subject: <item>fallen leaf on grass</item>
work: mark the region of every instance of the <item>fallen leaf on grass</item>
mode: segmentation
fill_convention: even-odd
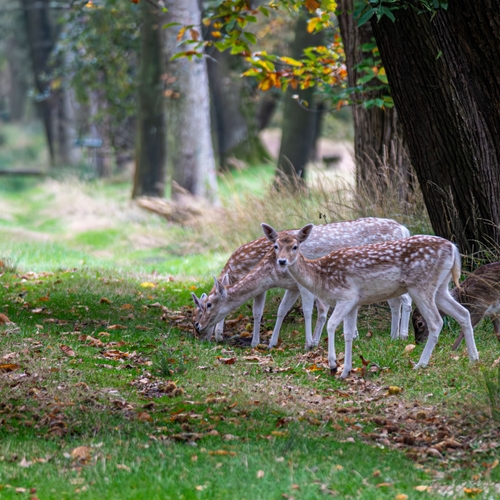
[[[483,489],[479,488],[470,488],[464,487],[464,493],[468,496],[474,496],[479,494],[483,492]]]
[[[152,422],[153,420],[151,416],[148,412],[139,412],[137,416],[137,417],[139,421],[143,421]]]
[[[120,324],[116,324],[108,327],[107,330],[119,330],[126,329],[126,326]]]
[[[9,364],[0,364],[0,373],[5,373],[13,371],[21,367],[20,366],[20,365],[13,363]]]
[[[377,488],[392,487],[393,485],[392,483],[384,482],[382,483],[380,483],[376,485],[376,489]]]
[[[225,455],[236,456],[236,453],[237,452],[220,449],[218,450],[212,450],[208,451],[209,456],[210,455],[221,456]]]
[[[70,357],[75,357],[76,355],[76,354],[72,348],[66,345],[59,345],[60,349],[62,350],[64,354]]]
[[[0,325],[6,324],[11,322],[7,316],[5,314],[1,313],[0,314]]]
[[[427,485],[420,485],[413,488],[417,491],[422,492],[430,492],[432,488],[431,486]]]
[[[70,456],[74,461],[79,461],[77,462],[85,463],[89,461],[91,457],[91,455],[92,449],[88,446],[80,446],[75,448],[71,451]]]
[[[116,468],[120,470],[124,470],[128,472],[132,471],[131,470],[130,467],[126,466],[128,465],[122,464],[118,464],[117,463]]]
[[[399,394],[404,390],[400,387],[396,386],[389,386],[388,391],[388,395],[395,395]]]
[[[218,356],[217,358],[220,363],[228,365],[231,365],[235,363],[237,359],[236,357],[225,358],[221,357]]]
[[[258,470],[260,471],[257,471],[256,477],[259,479],[264,477],[265,473],[263,470]]]
[[[408,495],[404,494],[398,494],[395,496],[395,500],[408,500]]]
[[[130,357],[131,355],[130,353],[124,352],[117,350],[108,350],[110,351],[105,351],[103,354],[104,357],[112,359],[121,359]]]
[[[417,346],[413,344],[410,344],[406,345],[406,346],[404,350],[405,353],[409,353],[413,351],[416,347]]]
[[[140,284],[141,287],[146,288],[154,288],[157,286],[154,283],[150,282],[144,282]]]
[[[104,304],[104,303],[109,305],[112,304],[112,301],[106,297],[102,297],[99,301],[100,304]]]

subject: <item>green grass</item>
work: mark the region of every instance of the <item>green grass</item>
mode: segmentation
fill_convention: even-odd
[[[3,213],[0,222],[0,309],[14,324],[0,325],[0,496],[0,498],[87,499],[279,499],[355,498],[374,499],[457,497],[475,493],[475,498],[495,498],[500,480],[500,468],[495,465],[500,437],[492,406],[497,400],[499,347],[489,322],[482,322],[475,331],[481,364],[470,365],[463,345],[456,353],[450,350],[458,330],[452,321],[445,327],[427,369],[416,371],[411,367],[422,351],[422,345],[408,351],[406,342],[389,340],[390,313],[386,304],[361,309],[359,319],[360,338],[354,344],[354,373],[345,381],[328,374],[324,338],[316,351],[304,353],[303,319],[299,307],[293,308],[283,326],[280,346],[269,353],[266,349],[253,350],[243,344],[203,342],[193,337],[191,293],[206,293],[228,257],[231,246],[220,234],[199,226],[178,226],[129,206],[127,184],[36,181],[0,190]],[[225,203],[231,204],[233,185],[248,186],[247,193],[259,192],[257,177],[270,174],[268,168],[240,171],[226,186]],[[231,314],[226,333],[248,336],[252,304],[246,304]],[[264,343],[269,338],[281,293],[270,291],[261,333]],[[243,225],[231,220],[233,231],[244,240],[253,229],[248,220],[261,218],[262,198],[256,199]],[[295,204],[295,211],[312,205],[311,199]],[[343,337],[337,332],[337,353],[343,351]],[[361,357],[370,362],[364,373]]]

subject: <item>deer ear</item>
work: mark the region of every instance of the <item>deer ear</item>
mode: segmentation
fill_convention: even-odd
[[[276,231],[269,225],[265,223],[261,223],[261,226],[265,236],[272,242],[276,242],[278,235]]]
[[[226,298],[227,297],[227,293],[224,284],[220,281],[214,276],[214,284],[216,291],[222,298]]]
[[[301,243],[306,240],[309,237],[314,226],[313,224],[309,224],[301,228],[297,234],[297,239],[299,243]]]
[[[196,295],[192,291],[192,297],[195,304],[198,309],[201,310],[202,308],[200,301]]]
[[[227,286],[231,284],[230,283],[229,275],[227,272],[223,277],[221,281],[222,284]]]

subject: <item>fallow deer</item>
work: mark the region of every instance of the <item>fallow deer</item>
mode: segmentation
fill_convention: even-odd
[[[203,331],[206,339],[211,337],[214,324],[212,319],[217,317],[219,321],[215,327],[216,340],[222,340],[223,319],[226,315],[249,299],[254,298],[253,310],[254,322],[252,344],[253,348],[260,343],[260,325],[265,302],[266,290],[275,287],[287,289],[278,309],[276,322],[269,345],[269,349],[277,345],[281,325],[286,315],[301,294],[304,314],[306,334],[306,347],[311,348],[318,344],[327,317],[328,307],[317,301],[318,317],[313,337],[311,324],[314,296],[304,289],[300,290],[296,282],[285,273],[272,273],[272,280],[267,275],[261,283],[259,275],[252,276],[241,284],[235,286],[244,276],[252,271],[273,246],[266,237],[262,237],[238,248],[231,256],[220,274],[219,279],[214,278],[214,286],[208,296],[204,294],[198,299],[196,295],[192,294],[197,309],[194,323],[198,331]],[[362,218],[356,220],[315,226],[310,238],[303,248],[305,255],[311,258],[318,257],[340,248],[396,239],[409,236],[409,229],[393,220],[377,218]],[[399,337],[407,339],[409,318],[411,311],[411,298],[406,295],[389,301],[392,315],[391,336],[394,340]],[[220,296],[226,284],[231,286],[227,288],[230,298]],[[294,234],[298,230],[286,230],[282,234]],[[207,314],[207,303],[211,312]],[[206,317],[201,321],[202,314]]]
[[[328,361],[331,372],[335,373],[337,369],[335,347],[335,332],[340,323],[344,320],[345,360],[341,378],[347,377],[352,369],[352,346],[359,306],[391,299],[407,292],[421,311],[429,326],[429,336],[419,361],[414,368],[424,367],[428,364],[443,324],[438,308],[457,320],[464,333],[470,359],[474,361],[478,359],[469,312],[449,295],[448,284],[452,277],[457,287],[460,274],[460,255],[456,246],[447,240],[435,236],[419,235],[388,242],[337,250],[319,259],[309,260],[301,253],[301,247],[307,240],[314,226],[310,224],[305,226],[295,234],[278,234],[270,225],[262,224],[264,234],[274,245],[277,267],[288,271],[297,282],[324,302],[335,307],[327,325],[328,335]]]
[[[454,288],[449,294],[469,311],[473,328],[485,317],[491,317],[495,334],[500,342],[500,318],[497,316],[500,312],[500,262],[494,262],[480,267],[471,274],[460,284],[460,288]],[[423,343],[428,338],[428,328],[425,320],[417,307],[412,314],[412,322],[414,327],[415,339],[416,343]],[[456,350],[463,339],[463,335],[461,332],[453,345],[452,349]]]

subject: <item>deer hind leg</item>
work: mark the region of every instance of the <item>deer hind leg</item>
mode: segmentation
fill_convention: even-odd
[[[498,340],[500,341],[500,318],[497,316],[493,316],[492,320],[494,329],[494,332]]]
[[[252,342],[251,343],[251,347],[256,347],[260,342],[260,329],[265,303],[266,295],[266,291],[254,297],[253,305],[253,318],[254,322]]]
[[[388,301],[391,311],[391,339],[394,340],[398,339],[399,335],[399,329],[401,317],[401,312],[402,302],[401,297],[397,297],[389,300]]]
[[[282,324],[286,315],[290,310],[296,301],[300,293],[298,289],[292,290],[286,290],[277,312],[277,317],[272,336],[269,343],[268,348],[271,349],[277,345]]]
[[[320,341],[323,329],[326,322],[329,309],[329,305],[320,300],[316,297],[317,320],[313,336],[313,339],[312,343],[314,347],[318,346]]]
[[[402,310],[401,313],[401,318],[399,330],[399,337],[404,340],[408,339],[410,317],[412,313],[412,299],[410,295],[406,293],[400,297],[402,302],[401,305]]]
[[[330,318],[327,325],[328,337],[328,361],[330,370],[332,374],[336,373],[337,369],[335,346],[335,331],[340,324],[355,307],[357,312],[356,301],[350,301],[344,300],[342,301],[338,301]],[[348,335],[346,339],[345,355],[347,360],[348,350],[352,360],[352,339],[354,332],[350,328],[346,328]],[[349,374],[350,366],[346,373],[346,363],[345,365],[341,377],[344,378]],[[355,320],[354,322],[354,331],[355,329]]]
[[[465,338],[466,344],[468,351],[469,357],[471,361],[477,361],[479,357],[475,343],[470,313],[467,309],[456,301],[450,294],[446,285],[441,285],[436,294],[436,305],[444,314],[453,317],[459,324],[461,328],[461,332]]]
[[[443,320],[435,303],[433,297],[429,297],[417,291],[410,291],[412,298],[426,322],[428,326],[429,334],[425,346],[418,363],[413,367],[416,369],[427,366],[431,355],[438,340],[443,324]]]

